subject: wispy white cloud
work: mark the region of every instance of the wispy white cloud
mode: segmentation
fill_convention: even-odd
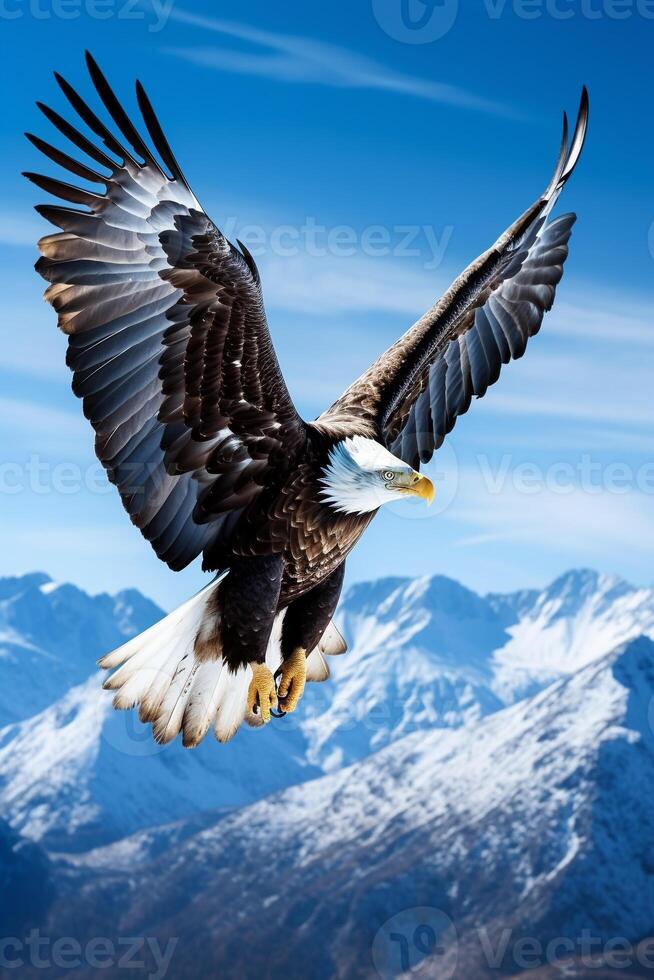
[[[16,433],[33,435],[43,431],[46,420],[48,430],[57,432],[60,436],[74,440],[87,431],[88,425],[82,416],[38,402],[26,399],[0,397],[0,431],[9,431]]]
[[[637,404],[622,404],[619,399],[612,398],[600,403],[595,398],[585,401],[572,397],[568,399],[548,398],[540,385],[537,394],[510,395],[497,392],[488,397],[488,410],[516,416],[528,415],[570,420],[601,422],[617,422],[651,426],[653,414],[651,408]]]
[[[36,497],[29,493],[3,497],[3,547],[0,551],[0,575],[25,574],[42,567],[57,582],[74,582],[90,593],[113,592],[134,586],[150,596],[165,609],[173,609],[208,582],[206,573],[202,573],[198,563],[174,574],[161,562],[124,513],[113,488],[109,492],[90,500],[88,494],[61,495],[53,493]]]
[[[596,417],[581,419],[573,417],[565,416],[564,424],[561,418],[556,419],[556,426],[535,424],[535,418],[529,417],[531,423],[518,431],[513,426],[509,438],[505,425],[486,426],[483,435],[483,445],[488,452],[506,450],[508,443],[513,452],[522,454],[522,458],[527,458],[539,453],[547,455],[569,453],[605,453],[616,455],[650,453],[652,448],[651,425],[615,424],[613,420],[598,423]],[[456,439],[465,439],[465,421],[461,422],[461,431],[456,434]],[[490,406],[490,394],[487,398]]]
[[[20,329],[15,329],[11,333],[7,330],[3,344],[2,371],[43,379],[60,380],[68,378],[68,370],[65,365],[66,340],[56,327],[56,322],[51,310],[43,304],[43,314],[32,316],[29,310],[6,311],[5,322],[12,325],[20,325]]]
[[[375,60],[344,47],[315,40],[311,38],[269,31],[238,22],[206,17],[176,7],[170,14],[172,20],[231,38],[245,45],[245,49],[214,46],[182,46],[167,48],[170,53],[194,63],[220,70],[264,77],[286,82],[312,83],[338,87],[374,89],[403,94],[449,105],[516,118],[518,113],[510,107],[455,86],[399,72]]]
[[[611,352],[607,352],[606,345],[587,336],[577,337],[575,343],[561,343],[560,336],[549,333],[550,320],[556,322],[554,316],[546,318],[544,330],[549,336],[546,346],[538,338],[532,342],[533,353],[528,353],[519,370],[507,369],[505,383],[497,385],[486,397],[486,411],[512,415],[518,418],[526,416],[551,418],[554,424],[565,426],[573,421],[614,426],[641,426],[651,429],[653,415],[650,392],[652,383],[651,350],[648,337],[626,344],[616,344]],[[602,308],[590,298],[586,309],[591,318],[595,310],[602,316]],[[615,331],[620,332],[620,313],[616,312]]]
[[[13,466],[26,467],[31,457],[37,458],[50,467],[60,463],[69,463],[84,467],[95,466],[93,451],[93,431],[81,412],[68,411],[45,401],[31,400],[27,398],[0,397],[0,443],[2,447],[2,462]]]
[[[36,257],[36,243],[46,232],[46,227],[43,221],[29,211],[19,212],[6,211],[0,214],[0,244],[15,246],[26,246],[34,249]]]
[[[472,535],[458,539],[455,543],[457,547],[464,548],[476,548],[480,546],[506,540],[503,531],[491,532]]]
[[[587,290],[569,299],[560,311],[557,305],[544,321],[543,336],[534,339],[523,362],[506,367],[498,384],[483,399],[483,413],[548,419],[561,428],[563,438],[573,422],[592,431],[594,446],[642,449],[644,429],[648,438],[653,418],[650,393],[652,384],[651,347],[654,331],[629,295],[613,295],[609,306],[604,297]],[[397,317],[397,330],[394,337],[376,325],[370,343],[370,359],[378,353],[382,341],[390,344],[446,291],[458,269],[428,271],[396,259],[313,257],[303,255],[290,259],[265,258],[260,262],[267,304],[274,309],[315,316],[335,316],[385,314]],[[576,444],[589,447],[588,438],[578,438]],[[365,335],[368,329],[362,324],[358,330]],[[614,347],[608,353],[607,346],[611,339]],[[366,346],[358,336],[357,347]]]
[[[459,474],[459,492],[448,512],[448,519],[467,528],[456,542],[458,546],[475,547],[488,541],[527,545],[539,551],[554,551],[561,554],[569,553],[572,560],[578,560],[581,551],[585,560],[594,561],[613,552],[620,555],[626,548],[636,553],[651,553],[651,543],[654,538],[654,513],[651,495],[633,490],[627,493],[590,492],[572,486],[564,493],[544,488],[535,494],[521,492],[509,482],[498,494],[489,493],[478,470]]]
[[[651,311],[651,305],[611,293],[605,293],[590,283],[586,288],[577,288],[578,296],[572,301],[565,300],[557,301],[549,329],[563,336],[611,344],[641,344],[650,347],[654,344],[654,316]]]
[[[357,256],[349,259],[327,256],[316,258],[300,255],[289,259],[267,258],[259,261],[267,305],[285,310],[316,315],[374,312],[397,313],[409,318],[407,326],[433,304],[447,284],[443,276],[435,273],[426,274],[404,263],[383,258],[373,259]]]

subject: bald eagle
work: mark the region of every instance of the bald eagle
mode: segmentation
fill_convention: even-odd
[[[37,206],[37,211],[61,231],[42,237],[36,270],[50,283],[44,295],[57,312],[59,328],[68,336],[67,363],[73,373],[72,385],[95,432],[95,450],[133,523],[172,570],[181,570],[202,553],[204,570],[217,573],[209,585],[162,621],[102,659],[116,708],[138,707],[159,741],[167,742],[182,732],[184,746],[196,746],[212,727],[219,741],[229,740],[243,720],[261,726],[276,712],[293,712],[308,681],[328,677],[325,655],[343,653],[346,647],[332,620],[342,587],[345,559],[383,504],[407,497],[433,499],[433,483],[419,472],[470,404],[498,379],[502,365],[524,354],[528,338],[537,333],[561,278],[575,214],[550,219],[550,212],[579,158],[587,129],[588,101],[585,88],[571,140],[565,116],[559,157],[547,190],[482,255],[469,265],[439,300],[317,419],[308,423],[297,413],[279,367],[267,325],[258,270],[244,243],[231,244],[202,209],[186,181],[140,82],[135,93],[152,145],[136,129],[91,55],[86,56],[92,82],[116,130],[111,130],[63,77],[54,76],[89,135],[40,102],[45,117],[88,159],[83,162],[34,135],[27,136],[42,153],[94,189],[29,172],[27,178],[63,202]]]

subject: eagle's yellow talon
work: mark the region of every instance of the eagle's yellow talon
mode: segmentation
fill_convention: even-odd
[[[275,681],[272,672],[263,664],[252,663],[251,668],[253,676],[248,689],[247,708],[252,713],[257,705],[262,721],[266,724],[271,718],[271,708],[276,708],[278,703]]]
[[[307,671],[306,662],[306,651],[302,648],[296,648],[288,658],[282,664],[279,690],[280,706],[286,714],[295,710],[304,692]]]

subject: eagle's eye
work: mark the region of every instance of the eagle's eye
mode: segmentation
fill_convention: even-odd
[[[391,481],[395,478],[395,474],[393,471],[387,470],[382,472],[382,478],[386,481]]]

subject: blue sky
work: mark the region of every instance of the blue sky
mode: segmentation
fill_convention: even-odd
[[[202,205],[219,225],[245,239],[261,267],[271,328],[291,390],[306,417],[313,417],[429,306],[462,268],[491,242],[544,188],[557,153],[562,108],[574,115],[582,82],[591,92],[591,126],[585,154],[558,207],[579,214],[558,302],[522,361],[508,366],[498,384],[461,421],[428,470],[437,482],[437,502],[431,510],[406,504],[380,516],[348,562],[349,580],[388,574],[446,573],[482,591],[537,585],[572,565],[591,565],[648,584],[654,538],[652,440],[652,297],[654,193],[650,83],[654,4],[624,0],[485,0],[471,5],[447,0],[364,0],[360,3],[160,2],[120,0],[3,0],[3,91],[9,94],[2,116],[0,240],[4,316],[0,400],[2,547],[0,575],[40,568],[96,591],[135,585],[170,607],[203,581],[197,567],[175,576],[159,563],[128,520],[94,462],[92,438],[69,386],[64,346],[33,269],[35,241],[47,228],[30,207],[46,197],[18,176],[22,169],[54,171],[21,137],[26,128],[51,139],[54,133],[33,105],[37,98],[64,107],[50,73],[55,68],[90,95],[82,51],[89,46],[130,108],[136,75],[145,83],[179,159]]]

